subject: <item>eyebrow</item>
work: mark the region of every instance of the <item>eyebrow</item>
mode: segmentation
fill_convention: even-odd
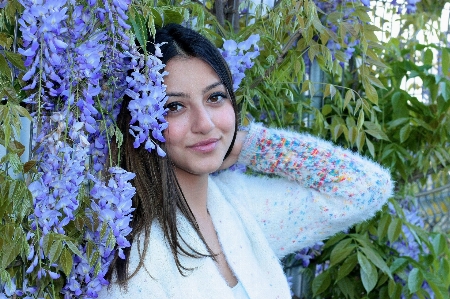
[[[223,83],[219,81],[217,82],[212,84],[204,88],[202,92],[204,94],[218,86],[223,85]],[[169,92],[171,93],[166,93],[166,96],[171,97],[188,97],[189,95],[183,92]]]

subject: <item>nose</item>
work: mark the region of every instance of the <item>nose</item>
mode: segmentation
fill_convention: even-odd
[[[206,134],[210,132],[215,126],[210,112],[206,107],[202,106],[196,108],[192,116],[192,131],[195,133]]]

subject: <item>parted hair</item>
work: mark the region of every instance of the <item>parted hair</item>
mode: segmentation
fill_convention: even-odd
[[[136,193],[133,199],[134,212],[131,224],[132,231],[128,238],[130,242],[140,244],[139,238],[143,238],[142,246],[137,246],[139,254],[139,263],[137,268],[130,272],[128,268],[130,256],[130,248],[124,249],[125,259],[118,258],[117,253],[110,267],[106,278],[110,281],[114,274],[120,286],[126,288],[128,280],[133,277],[143,265],[144,260],[150,240],[151,226],[156,220],[161,227],[180,274],[185,275],[191,270],[180,263],[179,254],[195,258],[209,257],[214,259],[215,257],[202,235],[196,220],[185,198],[175,175],[173,164],[169,155],[161,158],[155,151],[149,152],[142,146],[136,149],[133,145],[134,137],[129,132],[131,116],[127,108],[130,98],[125,95],[117,121],[117,125],[123,134],[123,143],[120,149],[116,141],[112,139],[111,150],[112,157],[118,157],[118,164],[123,168],[136,174],[133,183],[136,189]],[[205,37],[193,30],[177,24],[169,24],[161,28],[157,29],[154,37],[150,37],[150,42],[146,45],[147,53],[155,54],[155,44],[161,44],[160,48],[163,55],[160,59],[165,64],[174,57],[196,57],[208,63],[216,73],[228,91],[235,112],[237,115],[237,107],[233,88],[232,77],[227,64],[216,47]],[[207,248],[209,252],[198,252],[189,246],[189,240],[184,240],[178,229],[176,220],[178,211],[189,221]],[[237,121],[236,121],[234,137],[225,158],[229,155],[235,140],[237,129]],[[159,145],[165,150],[164,142]]]

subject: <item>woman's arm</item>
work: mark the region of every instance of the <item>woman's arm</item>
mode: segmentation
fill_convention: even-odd
[[[239,204],[243,204],[255,218],[276,254],[280,257],[305,247],[314,245],[318,241],[322,240],[357,223],[370,218],[380,209],[392,194],[393,185],[389,172],[377,164],[355,153],[336,146],[331,143],[306,134],[300,134],[282,130],[268,129],[256,124],[252,124],[242,148],[238,162],[246,165],[255,171],[270,174],[274,174],[283,178],[270,178],[266,176],[251,177],[230,172],[225,172],[218,177],[219,183],[230,198],[236,198]]]
[[[393,185],[389,172],[376,163],[349,150],[336,146],[329,142],[310,135],[281,130],[265,128],[258,124],[252,124],[245,141],[241,146],[238,162],[246,165],[255,171],[270,174],[274,174],[297,182],[301,185],[331,196],[349,199],[384,201],[391,196]]]

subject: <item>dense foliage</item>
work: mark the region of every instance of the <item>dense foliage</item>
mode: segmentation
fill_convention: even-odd
[[[247,1],[182,1],[112,0],[102,1],[50,0],[0,0],[0,147],[6,149],[0,163],[0,297],[50,298],[95,297],[97,291],[108,282],[102,278],[116,251],[120,254],[129,245],[127,238],[132,210],[130,198],[135,194],[131,182],[134,175],[114,166],[115,157],[110,156],[108,143],[113,136],[120,141],[121,135],[113,124],[124,92],[134,99],[129,109],[142,126],[132,127],[137,144],[164,155],[155,140],[163,141],[162,131],[167,125],[163,119],[164,89],[159,58],[138,51],[134,38],[141,44],[147,43],[147,32],[154,32],[155,26],[170,22],[182,23],[199,31],[216,43],[232,67],[243,124],[254,118],[269,125],[287,127],[321,136],[373,158],[390,169],[397,184],[397,197],[375,218],[324,242],[323,246],[304,250],[289,258],[285,263],[301,263],[312,282],[304,295],[311,298],[448,298],[450,282],[449,243],[447,235],[426,232],[416,209],[407,195],[413,190],[412,183],[424,183],[430,178],[445,183],[450,155],[446,149],[450,132],[450,49],[445,46],[406,40],[400,36],[392,37],[384,44],[379,41],[376,34],[379,29],[371,23],[370,1],[279,1],[272,7]],[[405,26],[417,26],[417,30],[434,30],[423,25],[439,21],[437,14],[446,2],[408,1],[395,4],[392,12],[405,19]],[[25,157],[26,148],[19,142],[20,118],[33,119],[32,156]],[[420,77],[424,92],[420,98],[405,88],[402,80]],[[420,11],[420,18],[404,14]],[[319,68],[321,76],[314,75]]]

